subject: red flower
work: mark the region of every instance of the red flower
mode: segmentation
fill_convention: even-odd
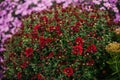
[[[93,63],[95,63],[93,59],[89,60],[86,62],[86,65],[91,66],[95,64]]]
[[[44,48],[46,44],[50,43],[51,41],[52,43],[52,39],[50,38],[48,38],[40,37],[40,42],[39,40],[40,46],[40,48]]]
[[[47,16],[42,16],[41,19],[45,22],[46,22],[47,24],[48,20]]]
[[[22,76],[21,72],[18,72],[17,75],[17,79],[20,80]]]
[[[36,31],[32,31],[31,33],[33,41],[35,39],[39,39],[38,34]]]
[[[27,67],[28,64],[25,60],[23,64],[21,64],[21,68],[23,68],[23,69]]]
[[[62,34],[60,26],[56,26],[56,32],[59,36],[60,35]]]
[[[44,48],[45,44],[46,44],[45,39],[44,37],[40,37],[40,43],[39,41],[40,45],[40,48]]]
[[[73,75],[73,69],[70,67],[66,68],[64,68],[64,71],[65,75],[69,77]]]
[[[26,57],[30,57],[30,59],[33,55],[33,49],[31,48],[27,48],[25,52]]]
[[[80,22],[76,22],[75,24],[78,28],[79,26],[80,28],[81,24]]]
[[[53,42],[52,41],[52,39],[50,38],[45,38],[46,44],[49,43]]]
[[[66,12],[67,10],[63,8],[61,10],[62,12]]]
[[[72,53],[76,55],[80,54],[81,56],[83,51],[83,50],[82,46],[73,46],[73,48]]]
[[[83,46],[83,41],[81,37],[77,37],[75,40],[75,43],[80,46]]]
[[[54,32],[55,31],[55,27],[54,26],[50,26],[49,28],[49,32]]]
[[[90,17],[91,19],[96,18],[97,18],[97,15],[93,14],[91,14]]]
[[[25,37],[29,38],[30,35],[28,34],[24,34]]]
[[[91,53],[95,53],[97,50],[96,46],[93,44],[89,46],[88,47],[86,51],[86,52]]]
[[[38,80],[44,80],[44,79],[40,73],[38,73],[37,76]]]
[[[79,27],[77,26],[71,26],[71,30],[74,32],[79,32]]]
[[[78,20],[82,23],[86,23],[87,21],[81,18]]]
[[[38,24],[34,26],[33,30],[36,31],[40,28],[40,24],[39,26]]]
[[[50,52],[48,56],[46,57],[49,58],[50,58],[54,56],[54,52]]]

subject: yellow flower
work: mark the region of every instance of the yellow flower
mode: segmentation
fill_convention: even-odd
[[[120,53],[120,43],[114,42],[109,44],[106,46],[106,51],[110,53],[116,53]],[[114,55],[115,54],[113,54],[113,55]]]

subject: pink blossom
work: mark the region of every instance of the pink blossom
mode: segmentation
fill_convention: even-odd
[[[119,0],[107,0],[111,3],[115,3]]]
[[[49,0],[45,1],[47,0],[42,0],[41,3],[46,4],[44,5],[48,7],[52,6],[52,4],[53,0]]]
[[[107,2],[102,4],[108,9],[112,8],[111,7],[111,4]]]
[[[119,13],[119,11],[117,7],[114,7],[112,8],[115,13]]]
[[[95,4],[100,5],[101,1],[97,0],[93,0],[94,5]]]
[[[72,0],[65,0],[67,1],[63,4],[63,8],[65,8],[70,4],[72,3]]]
[[[67,1],[65,0],[56,0],[56,3],[61,3]]]
[[[48,8],[44,5],[46,4],[41,3],[37,5],[37,7],[32,8],[32,11],[39,12]]]
[[[18,18],[15,18],[14,21],[13,26],[20,27],[22,23]]]
[[[116,19],[115,17],[114,22],[119,22],[120,20],[120,13],[118,13],[115,15]]]
[[[100,10],[106,10],[105,7],[101,7]]]

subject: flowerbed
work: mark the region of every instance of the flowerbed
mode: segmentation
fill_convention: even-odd
[[[54,5],[49,11],[45,10],[40,13],[34,13],[31,15],[27,16],[22,19],[22,27],[19,32],[6,42],[5,47],[6,47],[6,51],[4,52],[5,56],[4,55],[6,62],[7,69],[5,73],[5,79],[31,80],[37,80],[35,79],[42,80],[99,80],[103,79],[111,73],[109,67],[106,62],[110,59],[110,55],[106,52],[105,47],[108,43],[112,42],[112,38],[114,37],[114,33],[113,30],[115,29],[116,25],[114,24],[109,16],[109,13],[106,11],[99,10],[95,8],[90,11],[91,12],[86,11],[80,12],[81,6],[70,6],[64,9],[63,9],[61,5]]]
[[[16,33],[17,32],[19,27],[21,27],[21,18],[32,13],[33,12],[41,12],[42,10],[46,10],[50,8],[54,3],[60,4],[64,5],[61,7],[65,8],[69,5],[73,5],[74,6],[78,5],[82,5],[82,9],[83,11],[85,10],[90,11],[92,5],[97,5],[95,6],[99,8],[99,9],[108,11],[113,14],[114,14],[113,17],[114,15],[114,20],[115,22],[119,22],[120,20],[120,3],[119,5],[120,1],[118,0],[46,0],[48,1],[44,0],[34,0],[36,1],[32,0],[28,1],[29,0],[1,0],[0,3],[0,41],[1,39],[0,44],[0,52],[4,51],[5,50],[4,45],[5,40],[6,40]]]
[[[35,0],[37,1],[32,0],[28,1],[24,0],[1,0],[0,3],[0,79],[13,79],[24,80],[28,79],[35,80],[35,79],[42,80],[40,79],[47,80],[52,80],[56,79],[65,80],[69,79],[86,80],[86,79],[93,80],[105,79],[108,80],[120,80],[120,71],[119,67],[120,63],[119,56],[120,51],[119,48],[120,37],[119,32],[120,34],[120,28],[116,29],[116,27],[119,27],[120,15],[120,4],[119,0]],[[4,58],[3,56],[4,53]]]

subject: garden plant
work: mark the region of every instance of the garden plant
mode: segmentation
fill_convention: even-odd
[[[103,11],[95,8],[90,11],[91,12],[86,11],[80,12],[81,6],[70,6],[64,9],[61,5],[60,5],[55,4],[50,10],[45,10],[39,13],[34,13],[31,15],[27,16],[22,19],[22,28],[13,37],[8,40],[7,41],[5,45],[6,50],[4,53],[6,62],[6,66],[7,68],[5,73],[6,79],[30,80],[36,80],[34,79],[43,80],[97,80],[105,78],[109,73],[107,69],[108,67],[106,62],[109,58],[110,57],[108,53],[106,52],[105,47],[108,43],[112,42],[112,38],[114,34],[113,30],[115,29],[115,25],[111,24],[112,22],[107,11]]]
[[[0,80],[120,80],[120,55],[119,57],[120,49],[120,0],[0,0]]]

